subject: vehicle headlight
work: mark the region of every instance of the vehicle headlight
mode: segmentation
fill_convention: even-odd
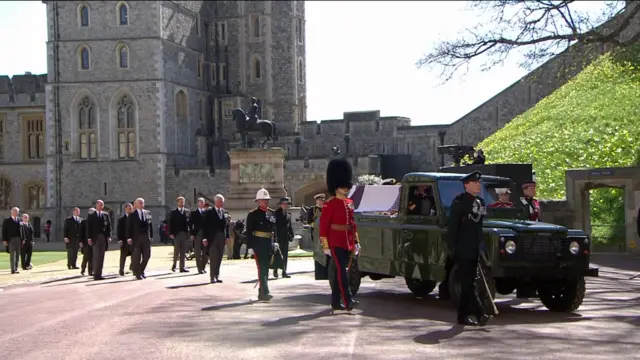
[[[578,242],[574,241],[572,241],[569,246],[569,250],[572,254],[576,255],[579,251],[580,247]]]
[[[516,250],[516,245],[514,241],[510,240],[506,242],[505,247],[505,251],[509,254],[513,254]]]

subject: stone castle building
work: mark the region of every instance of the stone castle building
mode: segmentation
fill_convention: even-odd
[[[379,154],[411,154],[414,170],[433,170],[442,163],[436,147],[444,143],[474,145],[540,101],[580,71],[589,62],[560,71],[576,55],[571,51],[554,59],[450,125],[411,126],[411,119],[395,116],[381,117],[379,111],[346,112],[342,119],[306,122],[305,47],[304,1],[135,1],[43,1],[47,8],[48,30],[48,74],[0,76],[0,216],[7,216],[10,207],[17,206],[31,214],[37,229],[49,218],[57,230],[75,205],[85,210],[99,197],[117,217],[124,203],[142,196],[155,217],[162,219],[180,194],[186,197],[190,206],[199,195],[211,199],[215,193],[225,193],[229,187],[229,160],[226,153],[233,144],[231,111],[235,108],[247,109],[252,96],[260,99],[262,118],[273,119],[278,127],[278,146],[285,148],[285,187],[296,205],[309,202],[313,194],[324,190],[324,175],[331,147],[337,145],[351,158],[356,174],[369,173],[368,156]]]

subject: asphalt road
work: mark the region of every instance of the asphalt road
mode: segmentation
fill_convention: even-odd
[[[640,260],[624,260],[622,266],[612,257],[600,259],[601,264],[616,265],[601,267],[601,278],[588,280],[588,297],[576,314],[556,314],[546,311],[537,300],[499,299],[500,315],[483,329],[464,329],[452,323],[456,315],[450,305],[433,298],[419,299],[410,294],[401,279],[364,280],[358,297],[362,306],[352,314],[329,314],[328,282],[313,280],[311,259],[290,260],[292,278],[272,281],[270,286],[274,299],[269,303],[256,302],[255,265],[249,261],[224,263],[222,271],[223,284],[208,284],[208,275],[181,274],[158,270],[148,272],[149,278],[141,281],[118,277],[97,283],[86,277],[7,287],[0,294],[0,360],[21,359],[69,360],[84,359],[305,359],[482,359],[639,359],[640,333],[636,332],[640,323],[640,280],[627,280],[636,273]]]

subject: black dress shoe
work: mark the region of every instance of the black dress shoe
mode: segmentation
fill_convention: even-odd
[[[347,311],[351,311],[360,304],[360,302],[356,300],[353,300],[350,306],[346,308]]]
[[[81,276],[84,276],[85,274],[83,270],[81,273]]]
[[[19,272],[17,271],[11,271],[11,274],[19,274]]]
[[[101,276],[96,276],[98,277],[94,277],[94,280],[105,280],[105,278]]]
[[[272,295],[268,294],[266,295],[260,296],[259,295],[258,300],[263,301],[270,301],[273,297]]]
[[[273,271],[273,276],[276,278],[278,278],[278,271],[276,270]]]
[[[175,266],[171,268],[171,271],[173,272],[177,271],[176,270]]]
[[[213,280],[212,278],[210,282],[213,284],[217,283],[218,282],[217,279],[214,278]]]
[[[488,315],[484,314],[479,317],[478,318],[478,325],[481,326],[485,326],[487,323],[492,317]]]
[[[343,311],[347,309],[344,306],[340,304],[341,305],[331,305],[332,310],[337,311]]]
[[[145,279],[147,278],[145,273],[143,272],[141,275],[142,278]]]
[[[79,269],[79,267],[75,266],[73,266],[72,269]]]
[[[291,278],[291,276],[290,276],[285,272],[283,272],[282,277],[285,278]]]
[[[223,281],[217,277],[215,279],[218,283],[222,283]]]
[[[136,280],[141,280],[144,279],[140,276],[136,276]]]
[[[120,270],[119,273],[120,276],[125,276],[125,275],[124,271]]]
[[[190,271],[189,270],[184,268],[182,269],[180,269],[181,274],[182,273],[186,273]]]
[[[203,269],[202,272],[204,274],[208,273],[207,272],[207,271]]]
[[[459,325],[472,326],[478,326],[478,324],[476,321],[472,320],[468,317],[463,317],[465,318],[458,318],[457,324],[458,323]]]

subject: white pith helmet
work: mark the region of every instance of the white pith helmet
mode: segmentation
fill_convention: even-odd
[[[262,188],[257,192],[255,201],[260,200],[270,200],[271,198],[268,191],[266,189]]]

